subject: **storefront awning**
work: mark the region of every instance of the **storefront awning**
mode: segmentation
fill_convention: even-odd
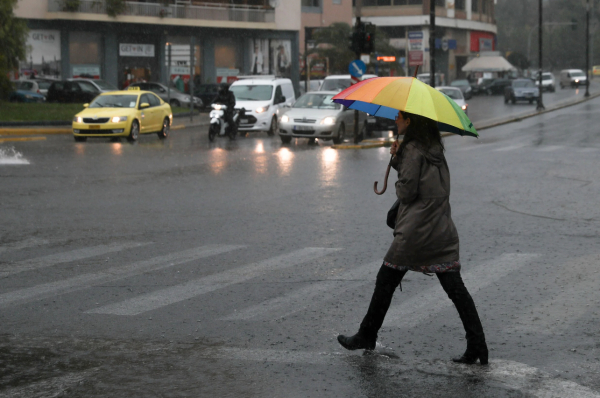
[[[516,70],[516,68],[511,64],[503,57],[498,55],[499,56],[481,56],[473,59],[463,66],[462,69],[463,72],[504,72],[512,70]]]

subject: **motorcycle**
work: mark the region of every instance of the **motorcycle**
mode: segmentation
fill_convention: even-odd
[[[237,133],[241,118],[245,115],[245,109],[235,110],[232,118],[234,123],[231,127],[224,117],[227,106],[222,104],[211,104],[213,110],[209,113],[210,121],[209,133],[208,135],[211,142],[213,141],[217,135],[222,136],[229,135],[230,140],[234,140]]]

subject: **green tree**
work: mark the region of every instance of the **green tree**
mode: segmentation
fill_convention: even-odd
[[[9,77],[10,72],[17,68],[19,64],[19,60],[24,60],[26,57],[26,45],[28,30],[25,21],[16,18],[13,11],[18,0],[0,0],[0,98],[6,99],[11,90],[12,90]]]
[[[330,74],[348,74],[348,64],[356,58],[355,54],[349,49],[349,38],[352,32],[353,28],[349,25],[345,23],[334,23],[327,28],[319,29],[313,36],[316,42],[317,47],[316,51],[321,58],[329,58],[329,64]],[[375,49],[377,53],[390,56],[399,56],[398,50],[389,45],[389,39],[385,33],[377,29],[375,36]]]

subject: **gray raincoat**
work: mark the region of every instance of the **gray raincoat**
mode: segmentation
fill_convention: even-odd
[[[398,171],[398,180],[396,184],[396,193],[401,202],[395,224],[394,239],[383,261],[399,266],[404,266],[421,273],[419,267],[450,262],[459,261],[459,236],[452,220],[449,201],[450,189],[450,176],[448,166],[441,147],[435,146],[428,150],[420,143],[412,141],[391,162],[392,167]]]

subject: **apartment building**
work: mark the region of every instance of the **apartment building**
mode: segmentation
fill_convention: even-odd
[[[299,34],[301,26],[301,0],[140,0],[136,1],[118,0],[20,0],[15,10],[16,16],[26,20],[30,30],[27,60],[20,66],[21,77],[32,74],[65,78],[76,77],[91,77],[103,79],[121,88],[134,81],[183,81],[186,88],[191,78],[195,84],[234,81],[238,75],[259,74],[290,77],[298,89],[299,63]]]
[[[391,44],[404,55],[410,66],[420,64],[420,71],[428,73],[430,64],[429,53],[429,37],[430,1],[435,1],[436,25],[435,34],[436,52],[435,56],[436,72],[444,74],[446,83],[457,78],[466,77],[461,68],[481,51],[495,51],[497,27],[494,16],[495,0],[353,0],[355,15],[360,15],[363,21],[373,23],[386,32],[391,39]]]

